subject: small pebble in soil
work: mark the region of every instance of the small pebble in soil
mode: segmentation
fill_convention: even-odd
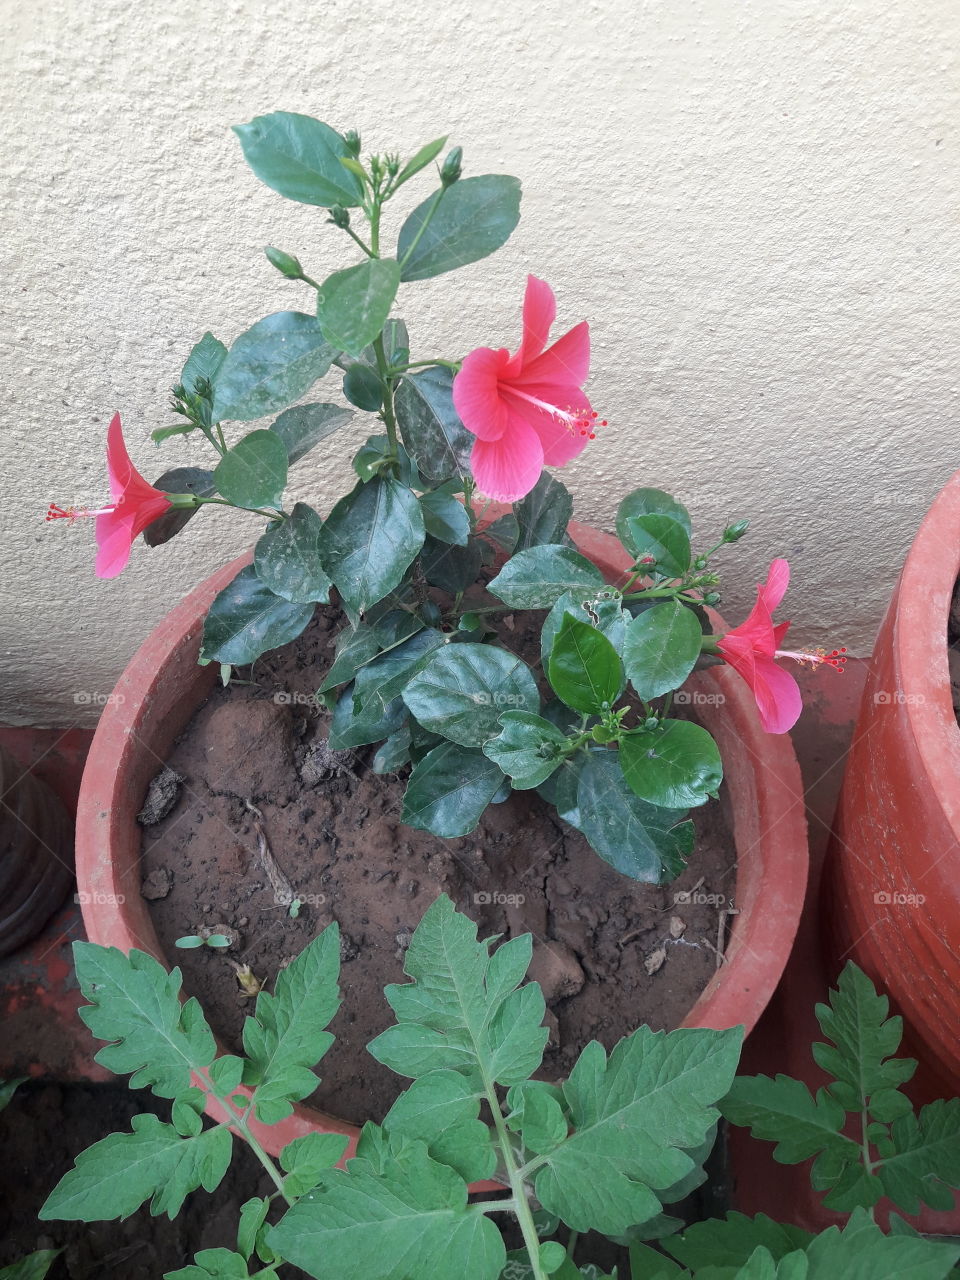
[[[183,784],[183,779],[166,765],[150,782],[143,806],[137,816],[137,822],[143,826],[154,826],[170,813],[176,804]]]
[[[141,888],[141,895],[146,899],[152,901],[163,899],[170,893],[173,883],[172,873],[166,867],[157,867],[149,873],[142,883]]]

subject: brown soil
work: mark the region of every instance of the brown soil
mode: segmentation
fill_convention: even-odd
[[[449,841],[407,827],[398,820],[406,776],[377,777],[365,765],[373,749],[362,749],[350,772],[324,773],[313,747],[325,739],[325,715],[310,700],[330,662],[339,617],[331,610],[319,613],[302,638],[258,661],[251,682],[216,690],[196,714],[165,762],[184,782],[173,809],[142,838],[144,891],[165,953],[182,966],[187,991],[198,996],[216,1030],[235,1048],[250,1002],[241,992],[234,964],[248,964],[258,980],[271,986],[280,968],[330,921],[338,920],[343,936],[342,1007],[331,1026],[338,1039],[322,1063],[323,1082],[310,1101],[328,1113],[354,1122],[381,1118],[404,1084],[365,1052],[365,1044],[393,1021],[381,989],[402,980],[403,949],[425,909],[444,891],[479,924],[481,936],[533,933],[536,948],[531,973],[545,988],[551,1032],[543,1073],[552,1078],[565,1076],[584,1044],[595,1037],[608,1047],[641,1023],[665,1029],[678,1026],[715,970],[719,900],[731,900],[735,889],[735,852],[721,802],[693,812],[699,838],[687,870],[674,884],[663,888],[635,883],[614,872],[532,792],[517,793],[487,811],[475,832]],[[279,905],[258,857],[257,831],[247,801],[258,807],[270,849],[304,905],[295,920]],[[230,949],[176,950],[174,939],[203,930],[228,934]],[[509,635],[510,645],[528,657],[539,633],[539,614],[528,636]],[[696,886],[696,900],[677,904],[676,894]]]
[[[0,1268],[40,1248],[61,1248],[65,1251],[52,1265],[48,1280],[155,1280],[166,1272],[188,1264],[198,1250],[213,1247],[235,1248],[240,1207],[249,1197],[268,1194],[274,1188],[264,1170],[241,1141],[235,1141],[232,1164],[219,1188],[212,1195],[200,1190],[189,1196],[178,1218],[152,1217],[145,1206],[122,1222],[79,1223],[37,1221],[37,1214],[47,1195],[83,1149],[114,1131],[129,1131],[131,1116],[150,1110],[169,1121],[169,1104],[144,1092],[132,1093],[118,1086],[58,1085],[31,1082],[21,1086],[0,1116],[0,1148],[3,1152],[3,1170],[0,1176]],[[284,1275],[303,1277],[301,1270],[284,1267]]]

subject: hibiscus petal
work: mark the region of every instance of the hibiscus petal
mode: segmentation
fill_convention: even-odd
[[[781,734],[789,731],[797,721],[802,709],[802,698],[798,684],[792,675],[772,661],[760,659],[756,662],[753,690],[764,730],[769,733]]]
[[[499,380],[509,357],[506,349],[495,349],[480,347],[466,356],[461,369],[454,379],[452,391],[454,405],[466,428],[480,440],[493,441],[502,437],[507,424],[507,412],[499,393]]]
[[[765,606],[771,614],[775,611],[781,602],[788,588],[790,576],[788,560],[780,558],[775,560],[771,563],[765,585],[757,589],[761,592]]]
[[[471,470],[481,492],[496,501],[512,502],[526,495],[535,485],[541,473],[544,460],[542,447],[536,431],[524,421],[512,418],[508,429],[500,439],[493,441],[477,440],[471,454]]]
[[[577,325],[536,358],[524,364],[519,373],[510,379],[525,388],[529,383],[554,384],[564,387],[583,385],[589,375],[590,351],[589,324],[585,321]]]
[[[589,418],[591,407],[589,401],[583,392],[574,387],[564,388],[558,396],[559,406],[564,414],[573,416],[573,422],[542,409],[528,401],[509,395],[509,388],[505,387],[511,413],[518,413],[537,433],[543,447],[545,464],[551,466],[562,466],[581,453],[589,441]],[[560,389],[533,388],[534,397],[549,403],[546,396]]]
[[[527,363],[540,355],[546,345],[550,329],[556,317],[556,300],[552,289],[546,282],[532,275],[528,275],[523,308],[523,336],[517,352],[511,357],[508,368],[505,372],[506,376],[513,376],[521,371]]]
[[[133,516],[118,516],[115,512],[96,517],[95,530],[98,548],[95,566],[96,577],[107,579],[118,576],[125,567],[129,559],[134,535]]]
[[[137,475],[127,452],[123,436],[120,414],[115,412],[108,429],[106,456],[111,496],[116,499],[121,495],[133,475]]]

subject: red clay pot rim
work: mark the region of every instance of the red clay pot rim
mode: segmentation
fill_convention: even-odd
[[[758,833],[741,844],[743,833],[735,830],[738,855],[737,901],[741,912],[733,921],[726,962],[707,985],[681,1026],[719,1028],[740,1025],[751,1031],[778,984],[794,942],[807,884],[808,854],[803,785],[790,737],[765,734],[750,690],[731,668],[719,665],[697,675],[695,688],[722,698],[722,713],[705,705],[703,718],[720,742],[734,803],[734,823],[750,821]],[[212,599],[253,557],[249,552],[218,570],[189,594],[157,625],[128,664],[116,687],[124,696],[109,700],[100,719],[87,759],[78,802],[76,859],[84,925],[90,941],[127,951],[137,946],[169,965],[141,900],[132,909],[122,901],[124,882],[111,850],[111,830],[116,813],[141,804],[142,796],[131,796],[124,780],[131,757],[144,749],[137,739],[150,703],[164,683],[166,667],[186,643],[198,645],[202,619]],[[273,1155],[296,1137],[318,1130],[345,1133],[351,1138],[345,1159],[352,1155],[359,1129],[297,1103],[292,1116],[274,1126],[262,1126],[251,1117],[251,1128]],[[623,574],[629,562],[617,539],[574,522],[569,529],[577,544],[613,582]],[[139,931],[132,928],[131,910],[142,915]],[[217,1120],[224,1117],[212,1099],[208,1110]],[[726,629],[714,613],[718,631]]]
[[[896,661],[905,688],[897,692],[906,696],[906,720],[932,789],[960,844],[960,732],[952,702],[947,646],[949,612],[956,580],[960,574],[960,471],[955,473],[931,505],[910,548],[890,607],[893,612]]]

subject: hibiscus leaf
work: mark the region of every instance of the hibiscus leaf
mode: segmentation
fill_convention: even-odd
[[[637,796],[648,804],[676,809],[700,806],[717,793],[723,777],[721,758],[717,744],[707,730],[690,721],[665,719],[652,728],[639,728],[628,731],[620,741],[620,763],[627,783]]]
[[[481,539],[471,535],[464,546],[453,545],[428,535],[425,541],[420,562],[425,578],[430,585],[438,587],[452,595],[463,591],[476,582],[483,560]]]
[[[682,1029],[666,1033],[642,1027],[616,1045],[609,1057],[596,1040],[584,1049],[562,1089],[574,1132],[546,1156],[535,1176],[536,1195],[545,1209],[558,1215],[572,1230],[619,1235],[660,1212],[661,1204],[656,1192],[678,1182],[695,1164],[684,1149],[698,1146],[718,1117],[714,1105],[728,1090],[737,1067],[743,1032],[739,1027],[724,1031]]]
[[[515,789],[526,790],[540,786],[560,765],[563,759],[562,750],[569,742],[569,738],[551,723],[540,716],[522,710],[509,710],[500,715],[500,735],[483,743],[484,754],[498,765],[510,778]]]
[[[423,493],[419,499],[423,514],[426,531],[429,535],[442,542],[463,547],[467,545],[470,532],[470,519],[467,511],[462,502],[458,499],[449,481],[448,485]]]
[[[483,812],[496,796],[504,781],[503,771],[479,750],[462,747],[454,742],[445,741],[434,747],[419,759],[410,774],[403,800],[402,821],[412,827],[429,831],[438,836],[452,838],[465,835],[474,830]]]
[[[293,603],[328,602],[331,583],[320,562],[319,539],[322,522],[318,514],[309,506],[298,502],[287,519],[272,524],[255,545],[255,565],[257,576],[274,593]]]
[[[254,1087],[253,1104],[258,1120],[273,1125],[292,1113],[294,1103],[310,1094],[319,1082],[311,1068],[333,1043],[334,1037],[325,1029],[339,1007],[340,932],[336,921],[315,937],[294,961],[278,973],[273,994],[260,990],[254,1015],[244,1020],[242,1037],[247,1060],[244,1065],[243,1082]]]
[[[234,127],[248,164],[259,179],[283,196],[302,203],[324,207],[339,205],[349,208],[361,205],[363,193],[361,181],[340,162],[351,155],[344,138],[326,124],[303,114],[279,111],[255,118],[247,124]]]
[[[640,799],[632,790],[624,777],[618,753],[607,749],[584,753],[577,772],[575,822],[596,852],[623,874],[648,883],[659,883],[676,877],[684,869],[686,856],[692,851],[694,838],[693,823],[685,820],[686,810],[655,806]],[[568,796],[563,802],[568,809],[572,798]],[[565,811],[561,816],[571,820]]]
[[[469,643],[457,643],[443,647],[403,689],[403,698],[411,712],[424,727],[466,747],[478,747],[499,733],[499,717],[504,711],[513,709],[537,712],[540,702],[536,683],[527,665],[514,654],[494,646]]]
[[[553,645],[565,615],[569,615],[595,627],[606,636],[618,654],[622,653],[630,615],[623,610],[621,594],[610,587],[598,592],[568,591],[557,600],[544,621],[541,633],[541,656],[544,666],[548,664]]]
[[[400,265],[392,259],[368,258],[359,264],[332,274],[323,281],[318,292],[317,315],[327,341],[336,349],[357,356],[380,334],[395,299],[400,280]]]
[[[562,543],[573,509],[573,499],[566,487],[548,472],[543,471],[535,486],[514,508],[519,527],[519,537],[516,549],[521,550],[540,545]]]
[[[286,449],[288,464],[292,464],[300,459],[313,447],[352,419],[351,411],[341,406],[328,403],[315,403],[295,406],[282,412],[268,429],[280,436]]]
[[[313,617],[315,606],[311,603],[293,603],[275,594],[259,579],[254,566],[247,566],[216,596],[204,620],[200,659],[240,665],[251,663],[265,651],[281,646],[300,635]]]
[[[227,355],[227,347],[207,331],[192,349],[183,367],[180,378],[180,383],[188,393],[199,394],[204,384],[213,385]]]
[[[193,493],[201,497],[209,497],[217,491],[213,471],[196,467],[178,467],[166,471],[159,476],[152,486],[160,491],[168,493]],[[164,544],[177,534],[201,508],[172,508],[145,527],[143,534],[145,543],[152,547]]]
[[[649,559],[651,569],[666,577],[683,577],[690,567],[691,555],[689,535],[681,522],[669,515],[659,514],[648,514],[629,518],[626,522],[628,530],[628,545],[639,561]]]
[[[589,593],[595,593],[605,588],[606,584],[600,570],[581,554],[565,546],[552,544],[532,547],[518,552],[507,561],[498,575],[489,583],[488,591],[511,607],[536,609],[552,607],[565,592],[583,590]]]
[[[395,413],[405,447],[415,460],[422,475],[431,485],[438,485],[448,480],[469,475],[469,463],[474,437],[468,433],[454,407],[452,398],[453,370],[437,365],[405,376],[398,381],[395,397]]]
[[[217,1046],[195,999],[180,1004],[181,973],[178,967],[168,973],[153,957],[135,949],[126,954],[117,949],[79,941],[73,944],[74,965],[82,994],[92,1003],[79,1009],[80,1016],[95,1038],[112,1042],[98,1052],[94,1060],[115,1074],[132,1074],[130,1088],[150,1087],[160,1097],[173,1098],[189,1088],[192,1070],[210,1065],[214,1058]]]
[[[346,627],[338,634],[335,646],[334,660],[317,692],[324,693],[352,680],[359,669],[377,655],[381,646],[375,631],[367,623],[358,623],[356,627]]]
[[[425,1143],[396,1138],[388,1144],[389,1156],[381,1167],[362,1157],[350,1161],[346,1172],[334,1172],[325,1179],[322,1195],[304,1199],[293,1206],[267,1235],[267,1244],[293,1265],[318,1278],[336,1276],[340,1280],[408,1280],[412,1276],[430,1276],[432,1280],[498,1280],[506,1255],[499,1229],[487,1216],[469,1211],[467,1183],[451,1168],[430,1158]]]
[[[324,564],[347,605],[358,613],[364,612],[399,585],[407,568],[423,545],[425,534],[422,512],[414,493],[390,477],[378,476],[365,484],[361,482],[334,506],[321,532],[320,547]]]
[[[656,605],[635,617],[627,627],[623,649],[623,658],[628,678],[641,699],[650,700],[680,687],[692,670],[701,652],[702,629],[695,613],[675,600]]]
[[[266,317],[252,326],[235,340],[218,374],[214,392],[213,416],[216,421],[250,421],[285,408],[304,394],[313,383],[329,370],[335,351],[324,338],[318,317],[298,312],[279,312]]]
[[[288,468],[286,448],[277,435],[268,430],[257,430],[248,434],[222,456],[214,472],[215,483],[220,494],[229,502],[238,507],[253,509],[265,506],[279,509],[287,480]]]
[[[573,709],[588,715],[597,715],[613,706],[623,689],[625,681],[623,664],[610,640],[591,624],[565,613],[553,644],[547,668],[549,681],[558,697]]]
[[[667,515],[678,521],[689,536],[692,530],[691,519],[685,507],[663,491],[651,488],[641,488],[631,492],[620,502],[616,517],[616,531],[622,543],[630,549],[636,550],[631,541],[631,531],[628,521],[633,517],[651,514]]]
[[[398,240],[397,257],[400,262],[404,281],[423,280],[458,268],[486,257],[504,244],[519,222],[521,190],[519,179],[502,175],[483,175],[460,180],[440,193],[434,193],[413,210],[402,226]]]
[[[201,1186],[208,1191],[216,1190],[229,1164],[232,1144],[229,1130],[220,1126],[206,1130],[195,1137],[182,1138],[173,1127],[149,1113],[133,1117],[131,1133],[114,1133],[83,1151],[50,1194],[39,1214],[41,1220],[99,1221],[127,1217],[149,1198],[153,1215],[166,1212],[171,1219],[177,1215],[188,1193]]]

